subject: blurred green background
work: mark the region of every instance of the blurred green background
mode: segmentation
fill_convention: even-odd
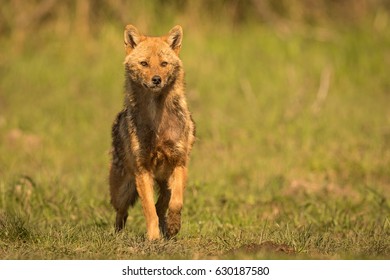
[[[0,258],[298,258],[390,258],[390,79],[390,2],[383,0],[332,0],[274,1],[270,0],[168,1],[70,1],[45,0],[41,1],[2,1],[0,19]],[[181,232],[177,239],[158,244],[143,242],[144,222],[139,204],[131,211],[126,231],[120,235],[113,234],[114,211],[109,204],[108,177],[111,124],[123,101],[123,29],[129,22],[147,35],[163,35],[177,23],[184,27],[184,39],[181,55],[186,73],[188,102],[197,126],[197,141],[193,149]]]

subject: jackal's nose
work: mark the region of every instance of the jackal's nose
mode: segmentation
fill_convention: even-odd
[[[157,75],[156,75],[152,77],[152,81],[154,85],[159,85],[161,82],[161,77]]]

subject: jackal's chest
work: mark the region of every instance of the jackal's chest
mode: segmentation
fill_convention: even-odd
[[[145,166],[153,170],[169,169],[182,163],[185,159],[185,152],[183,142],[185,139],[184,131],[179,123],[175,119],[170,119],[156,127],[150,127],[146,129],[141,138],[143,138],[141,148],[142,160]]]

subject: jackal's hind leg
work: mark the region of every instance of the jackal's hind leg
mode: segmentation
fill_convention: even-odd
[[[159,193],[159,197],[156,204],[156,209],[159,220],[159,227],[161,232],[163,236],[167,236],[166,215],[167,210],[171,195],[171,191],[168,189],[168,185],[166,181],[158,181],[158,184],[160,189]]]

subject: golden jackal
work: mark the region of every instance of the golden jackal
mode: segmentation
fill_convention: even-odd
[[[134,205],[139,195],[141,201],[146,222],[148,240],[160,239],[163,235],[168,238],[177,234],[181,226],[181,211],[183,204],[183,194],[186,184],[189,155],[194,139],[195,128],[186,101],[184,87],[184,73],[179,55],[181,47],[183,32],[181,26],[176,26],[169,31],[168,35],[160,37],[150,37],[142,35],[133,25],[127,25],[124,34],[126,56],[125,61],[125,95],[124,108],[117,116],[112,128],[112,159],[109,178],[111,202],[116,211],[115,231],[120,231],[125,225],[128,214],[128,207]],[[154,185],[155,181],[159,189],[159,196],[156,204],[154,204]]]

